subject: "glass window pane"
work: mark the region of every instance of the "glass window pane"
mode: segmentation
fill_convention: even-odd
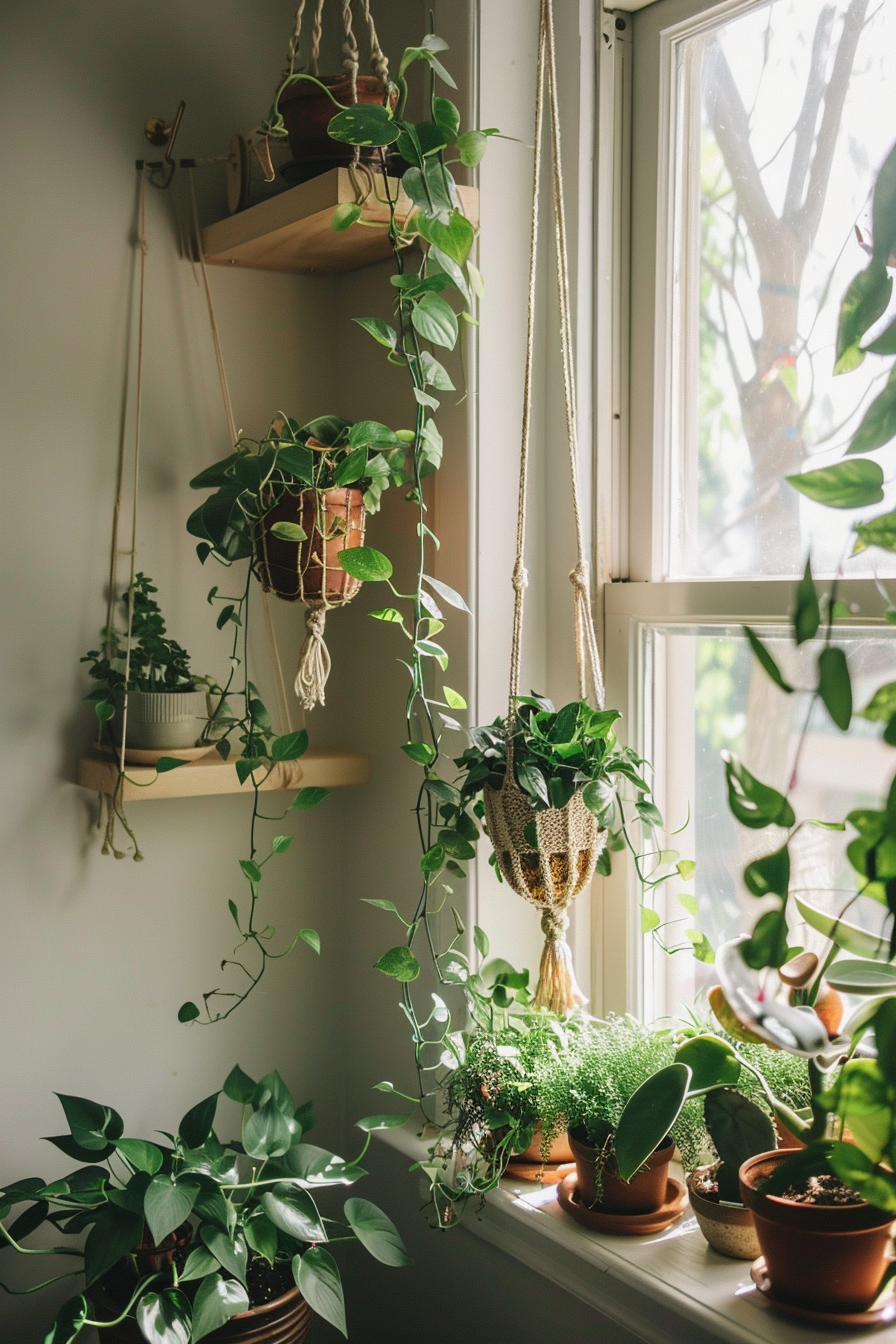
[[[734,820],[728,808],[722,750],[736,754],[761,781],[789,793],[797,819],[842,820],[853,807],[880,806],[893,776],[895,752],[881,741],[881,725],[855,716],[848,734],[840,732],[820,706],[811,707],[808,693],[783,694],[758,665],[740,627],[653,625],[643,630],[645,750],[654,761],[662,791],[658,799],[670,833],[691,817],[687,830],[665,842],[698,863],[693,883],[669,882],[655,892],[655,906],[664,922],[663,938],[669,946],[687,944],[687,929],[703,931],[713,946],[750,928],[765,904],[746,892],[741,876],[746,863],[779,847],[787,834],[777,827],[749,831]],[[857,878],[845,855],[846,845],[855,835],[804,825],[791,843],[792,891],[816,907],[840,913],[857,891]],[[692,1006],[699,990],[717,982],[712,966],[696,962],[688,951],[668,957],[644,939],[645,1013],[654,1016]],[[864,707],[879,684],[896,678],[896,632],[838,632],[837,642],[847,652],[856,708]],[[759,631],[792,685],[814,685],[814,663],[821,644],[809,643],[796,652],[785,629],[768,626]],[[850,907],[848,919],[879,932],[887,911],[863,896]],[[694,918],[677,900],[681,892],[697,896],[697,914]],[[820,940],[801,925],[795,942],[811,948]]]
[[[790,575],[800,572],[811,546],[816,573],[896,573],[896,558],[875,549],[850,559],[852,525],[862,513],[832,511],[806,500],[782,480],[786,474],[827,465],[841,457],[866,407],[882,386],[890,361],[870,355],[857,370],[834,377],[835,334],[840,301],[852,276],[867,264],[871,186],[896,133],[896,3],[870,0],[774,0],[676,41],[674,48],[673,214],[672,277],[671,463],[667,526],[668,577]],[[889,507],[896,505],[896,484],[886,490]]]

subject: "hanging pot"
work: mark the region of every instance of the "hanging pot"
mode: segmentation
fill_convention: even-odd
[[[756,1188],[793,1154],[784,1149],[756,1155],[742,1165],[739,1172],[742,1200],[752,1214],[772,1293],[795,1305],[818,1311],[836,1313],[857,1313],[866,1311],[878,1296],[887,1266],[893,1217],[865,1202],[849,1205],[812,1205],[774,1195],[764,1196]]]
[[[310,710],[318,703],[323,704],[325,687],[332,662],[323,639],[327,610],[347,604],[360,591],[361,581],[349,575],[338,562],[341,552],[364,545],[365,515],[362,490],[355,486],[321,491],[310,489],[295,495],[286,493],[258,523],[253,540],[253,568],[264,589],[287,601],[303,601],[306,606],[306,635],[300,653],[294,689],[304,708]],[[299,542],[282,540],[272,530],[279,521],[301,525],[306,539]]]
[[[224,1326],[204,1337],[210,1344],[302,1344],[308,1338],[313,1320],[312,1310],[296,1286],[270,1302],[263,1303],[233,1317]],[[133,1318],[129,1318],[119,1324],[102,1330],[100,1334],[104,1344],[146,1344],[145,1337]],[[94,1310],[98,1311],[100,1319],[114,1319],[122,1309],[99,1284],[90,1290]]]
[[[582,1205],[606,1213],[625,1215],[636,1215],[653,1213],[662,1208],[666,1199],[669,1180],[669,1167],[674,1151],[673,1140],[668,1139],[654,1151],[630,1182],[623,1182],[617,1172],[614,1159],[602,1162],[599,1199],[598,1194],[598,1164],[602,1157],[603,1150],[589,1145],[569,1133],[569,1143],[575,1159],[577,1176],[577,1197]]]
[[[581,892],[591,879],[606,838],[593,814],[585,805],[581,791],[577,791],[562,809],[550,808],[536,812],[528,796],[514,783],[506,781],[500,790],[485,787],[483,796],[489,836],[503,877],[517,894],[539,905],[566,904]],[[538,843],[537,849],[526,839],[526,831],[534,822]]]
[[[340,566],[338,558],[342,551],[364,545],[365,515],[362,490],[356,486],[319,491],[310,489],[295,495],[286,493],[257,525],[253,545],[255,571],[265,591],[271,591],[285,601],[324,602],[329,606],[343,605],[356,595],[362,585]],[[307,538],[298,542],[280,539],[271,531],[277,522],[300,524]]]
[[[328,132],[328,124],[340,110],[320,87],[309,80],[300,80],[281,93],[279,106],[288,134],[292,160],[280,170],[290,183],[303,182],[337,167],[346,166],[354,160],[354,146],[333,139]],[[369,105],[382,105],[385,100],[385,85],[376,75],[358,75],[357,80],[357,103]],[[353,102],[351,78],[346,74],[320,77],[319,83],[325,85],[340,104],[350,106]],[[381,150],[376,147],[361,147],[360,152],[361,161],[379,160]]]

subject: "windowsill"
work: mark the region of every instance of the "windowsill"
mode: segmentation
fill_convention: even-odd
[[[771,1341],[775,1344],[808,1344],[819,1332],[775,1314],[751,1283],[748,1262],[724,1259],[708,1247],[693,1217],[686,1214],[663,1234],[647,1237],[615,1237],[591,1232],[570,1219],[557,1204],[555,1190],[506,1179],[487,1196],[481,1210],[468,1209],[461,1226],[499,1248],[651,1344],[679,1344],[684,1337],[692,1344],[708,1344],[715,1339],[740,1344]],[[378,1138],[417,1162],[427,1153],[427,1142],[408,1130],[377,1131]],[[825,1329],[823,1338],[840,1344],[859,1339],[863,1332]]]

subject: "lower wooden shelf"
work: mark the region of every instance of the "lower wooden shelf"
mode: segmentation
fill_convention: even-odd
[[[150,766],[128,766],[122,796],[124,801],[153,800],[252,792],[250,781],[241,786],[233,763],[224,761],[215,753],[160,775]],[[260,786],[264,791],[293,791],[309,786],[333,788],[364,784],[369,781],[369,758],[364,754],[310,749],[299,761],[278,763]],[[96,793],[113,794],[118,777],[118,764],[105,756],[95,754],[82,757],[78,762],[77,784]]]

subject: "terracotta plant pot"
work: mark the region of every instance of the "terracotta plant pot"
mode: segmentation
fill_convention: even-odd
[[[597,1160],[601,1150],[580,1142],[570,1132],[569,1143],[576,1163],[577,1175],[577,1197],[584,1206],[609,1213],[646,1214],[659,1210],[666,1200],[669,1177],[669,1166],[674,1150],[674,1145],[670,1138],[654,1151],[642,1168],[629,1183],[623,1182],[616,1172],[612,1160],[603,1168],[601,1199],[597,1198]]]
[[[693,1172],[688,1181],[688,1193],[690,1205],[704,1238],[712,1249],[727,1257],[753,1261],[760,1255],[760,1248],[750,1210],[743,1206],[724,1205],[705,1196],[696,1187],[700,1177],[712,1168],[704,1168]]]
[[[541,1141],[542,1129],[540,1123],[536,1128],[532,1142],[523,1152],[513,1154],[514,1161],[540,1164],[544,1161],[549,1164],[558,1164],[569,1163],[575,1160],[570,1144],[569,1137],[565,1131],[561,1132],[552,1139],[546,1159],[542,1155]]]
[[[211,1344],[303,1344],[309,1335],[313,1319],[312,1311],[297,1287],[293,1287],[280,1297],[232,1317],[228,1323],[205,1338]],[[145,1338],[134,1320],[129,1319],[119,1325],[104,1329],[100,1333],[104,1344],[146,1344]],[[102,1318],[113,1318],[120,1310],[102,1289],[96,1285],[91,1290],[94,1307]]]
[[[272,591],[283,600],[319,603],[324,598],[329,605],[344,605],[360,590],[360,582],[341,569],[338,558],[342,551],[364,545],[365,515],[362,490],[356,486],[322,491],[306,490],[297,495],[287,494],[267,513],[258,525],[254,539],[254,569],[265,591]],[[271,532],[277,522],[297,523],[304,529],[306,540],[297,542],[280,539]]]
[[[353,161],[354,147],[331,138],[327,127],[339,110],[323,90],[309,81],[301,80],[285,90],[280,99],[280,110],[288,132],[292,161],[284,169],[284,174],[290,182],[301,182]],[[361,104],[383,104],[385,93],[383,82],[375,75],[359,75],[357,79],[357,101]],[[352,105],[352,90],[349,75],[323,76],[319,81],[330,89],[335,99],[346,107]],[[378,159],[382,151],[374,147],[361,147],[361,160]]]
[[[798,1306],[835,1313],[857,1313],[866,1311],[878,1296],[888,1261],[892,1217],[866,1203],[844,1206],[813,1206],[776,1196],[762,1196],[756,1187],[792,1155],[780,1150],[757,1155],[743,1164],[739,1171],[742,1199],[752,1214],[773,1293]]]

